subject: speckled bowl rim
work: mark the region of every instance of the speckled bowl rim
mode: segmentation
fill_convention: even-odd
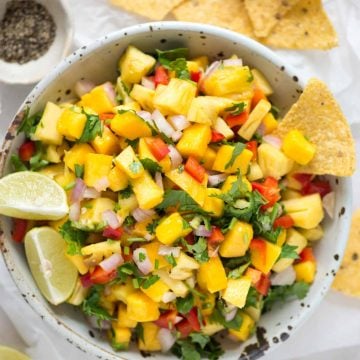
[[[24,115],[24,109],[32,104],[35,99],[41,96],[43,91],[48,85],[57,80],[58,76],[83,56],[98,50],[104,45],[115,41],[128,35],[143,34],[165,30],[190,31],[219,36],[231,40],[248,48],[255,53],[265,58],[298,82],[300,87],[304,87],[302,80],[298,79],[294,70],[272,51],[259,43],[240,34],[211,25],[172,21],[152,22],[127,27],[96,40],[92,43],[77,50],[65,59],[60,62],[52,72],[36,85],[20,107],[18,112],[7,131],[0,154],[0,177],[4,175],[6,161],[9,154],[12,141],[16,135],[16,131]],[[117,360],[121,359],[128,360],[105,349],[91,342],[86,338],[75,332],[47,309],[31,295],[31,289],[22,278],[14,263],[11,255],[5,247],[4,234],[0,227],[0,245],[5,262],[11,276],[27,302],[39,316],[43,319],[66,340],[84,352],[88,352],[100,359]],[[292,333],[301,326],[320,303],[331,286],[332,278],[329,276],[321,279],[322,292],[312,298],[311,307],[304,308],[301,317],[292,322]],[[341,224],[342,228],[335,251],[339,258],[331,260],[329,267],[337,271],[345,249],[347,237],[350,228],[351,218],[347,213]],[[269,345],[269,341],[261,342],[263,335],[261,329],[257,333],[258,345],[252,344],[254,348],[251,353],[240,354],[239,359],[249,360],[258,358],[278,347],[281,341],[273,342]],[[351,209],[352,199],[351,178],[341,179],[345,184],[345,195],[347,209]],[[288,333],[280,326],[278,333],[272,334],[284,342],[288,337]],[[288,325],[286,331],[290,330]]]

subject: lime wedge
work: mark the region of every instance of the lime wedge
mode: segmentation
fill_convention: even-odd
[[[21,353],[14,349],[8,347],[2,346],[0,346],[0,359],[13,360],[31,360],[29,357],[22,353]]]
[[[78,272],[76,268],[70,260],[65,256],[66,246],[65,241],[57,231],[49,227],[38,227],[31,230],[26,234],[24,243],[27,260],[33,276],[43,296],[52,304],[57,305],[67,300],[72,294],[77,282]]]
[[[18,218],[34,220],[57,220],[65,216],[68,212],[67,200],[65,191],[52,179],[44,175],[35,172],[25,171],[10,174],[0,179],[0,214]]]

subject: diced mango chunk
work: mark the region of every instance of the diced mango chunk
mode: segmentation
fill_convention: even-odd
[[[133,111],[126,111],[115,115],[110,124],[111,130],[115,132],[117,135],[122,136],[130,140],[134,140],[138,138],[143,137],[151,136],[152,132],[150,126],[139,116]]]
[[[143,339],[145,340],[139,339],[138,344],[139,350],[146,351],[158,351],[162,348],[158,338],[158,333],[160,329],[156,324],[149,322],[142,324],[143,328]]]
[[[224,267],[219,257],[215,256],[210,258],[208,262],[202,263],[198,271],[197,278],[198,283],[201,289],[206,290],[212,293],[223,290],[227,287],[227,279]]]
[[[84,130],[87,119],[86,115],[83,113],[79,113],[67,108],[62,113],[57,123],[57,130],[61,135],[65,136],[68,140],[72,141],[76,140],[80,138]]]
[[[130,329],[126,327],[119,326],[117,322],[113,322],[112,325],[113,334],[112,341],[113,346],[118,350],[125,350],[128,348],[131,338],[131,334],[132,334]]]
[[[170,288],[161,280],[160,279],[157,281],[148,288],[147,289],[141,288],[142,293],[143,292],[150,298],[154,301],[158,303],[161,302],[164,294],[169,291]]]
[[[230,173],[234,173],[240,170],[241,174],[244,175],[246,174],[252,157],[253,155],[251,151],[247,149],[243,149],[241,153],[235,157],[234,161],[232,161],[233,153],[235,149],[235,146],[229,145],[222,145],[218,151],[213,166],[213,170],[221,172]]]
[[[228,279],[227,286],[223,292],[222,297],[225,301],[239,308],[243,308],[245,306],[246,300],[251,284],[251,278],[247,276],[243,276],[238,279]]]
[[[86,155],[84,167],[84,181],[87,186],[92,187],[96,185],[101,179],[108,176],[112,167],[112,156],[106,155],[90,153]]]
[[[138,178],[142,176],[143,176],[145,170],[142,164],[138,159],[132,147],[130,146],[129,146],[123,150],[115,159],[115,164],[123,171],[132,179]]]
[[[208,170],[212,170],[213,165],[216,157],[216,151],[211,148],[212,147],[207,147],[207,148],[203,157],[201,160],[202,165]]]
[[[216,217],[221,217],[223,213],[224,209],[224,201],[219,198],[213,196],[215,195],[219,195],[223,192],[219,189],[215,188],[206,188],[206,196],[205,201],[203,207],[204,210],[212,214],[211,215],[211,216]]]
[[[105,84],[101,85],[94,88],[88,93],[81,97],[80,105],[91,109],[99,114],[104,113],[111,113],[113,108],[115,105],[113,101],[111,100],[107,91],[107,88],[112,88],[113,86],[110,82]]]
[[[278,124],[277,120],[275,118],[271,112],[267,113],[265,117],[263,118],[262,123],[264,127],[264,131],[265,135],[269,134],[275,130],[277,128]]]
[[[96,152],[100,154],[111,155],[117,154],[120,150],[119,140],[107,126],[104,126],[102,134],[95,137],[95,138],[91,143],[91,144],[96,151]]]
[[[117,322],[118,326],[123,327],[131,328],[135,328],[137,324],[137,322],[128,318],[127,315],[127,308],[125,304],[121,302],[120,302],[118,306],[118,311]]]
[[[158,254],[159,248],[162,244],[160,242],[156,241],[152,241],[149,243],[145,243],[142,247],[146,249],[147,253],[149,259],[152,264],[153,268],[155,268],[155,261],[157,264],[157,269],[161,269],[168,266],[169,264],[163,256]]]
[[[241,341],[246,341],[250,336],[253,332],[255,324],[255,322],[249,315],[244,312],[239,313],[241,314],[242,321],[239,329],[229,329],[229,334],[235,339]]]
[[[296,274],[296,280],[298,281],[302,281],[309,284],[313,283],[315,277],[316,271],[316,263],[312,261],[307,261],[296,264],[293,266]]]
[[[254,267],[258,270],[265,274],[265,275],[269,273],[272,268],[277,260],[281,252],[281,247],[269,242],[269,241],[257,239],[258,242],[261,242],[261,249],[255,248],[250,245],[250,249],[251,261]]]
[[[300,131],[296,130],[291,130],[284,136],[283,142],[282,149],[285,155],[296,162],[301,165],[305,165],[309,163],[313,158],[315,154],[316,150],[315,146],[308,141]]]
[[[95,152],[93,148],[89,145],[85,143],[81,144],[75,144],[69,151],[65,151],[64,160],[65,165],[70,169],[75,172],[75,164],[82,165],[86,164],[85,163],[86,157],[87,155]]]
[[[128,178],[126,174],[117,166],[114,166],[110,171],[108,175],[109,185],[109,187],[112,191],[117,192],[124,189],[128,186]]]
[[[127,300],[127,316],[132,320],[140,322],[154,321],[158,319],[160,315],[159,309],[157,303],[155,302],[142,292],[143,291],[138,290],[128,295]]]

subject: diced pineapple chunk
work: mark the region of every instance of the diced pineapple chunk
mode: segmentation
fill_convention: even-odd
[[[58,164],[54,165],[49,165],[45,167],[38,171],[40,173],[49,177],[53,179],[58,175],[60,175],[64,173],[64,165],[62,164]]]
[[[317,241],[321,239],[324,235],[324,231],[322,227],[319,225],[316,226],[316,227],[309,229],[299,229],[299,232],[309,241]]]
[[[260,166],[256,161],[252,161],[251,163],[250,161],[249,171],[247,175],[248,180],[251,181],[255,181],[264,178],[264,176]]]
[[[118,241],[106,240],[108,241],[104,241],[93,244],[87,245],[81,248],[81,254],[84,256],[89,256],[91,255],[100,258],[106,258],[110,256],[114,253],[120,253],[121,251],[121,246],[119,241]]]
[[[215,195],[219,195],[223,192],[219,189],[215,188],[206,188],[206,196],[205,201],[203,207],[204,210],[212,214],[211,215],[211,216],[216,217],[221,217],[223,213],[224,209],[224,201],[219,198],[213,196]]]
[[[120,167],[120,169],[126,173],[129,178],[133,179],[138,178],[142,176],[143,176],[145,170],[142,164],[138,159],[132,147],[130,146],[129,146],[123,150],[115,159],[115,164]]]
[[[96,151],[96,152],[100,154],[111,155],[117,154],[120,151],[119,140],[107,126],[104,126],[102,134],[95,137],[95,138],[91,143],[91,144]]]
[[[284,200],[288,200],[297,198],[301,198],[302,196],[300,192],[287,188],[281,193],[281,199]]]
[[[273,94],[273,90],[270,84],[263,74],[257,69],[256,68],[252,68],[251,71],[254,78],[254,83],[255,87],[259,89],[267,96]]]
[[[140,177],[135,178],[130,181],[137,199],[140,208],[145,209],[151,209],[153,208],[162,202],[164,193],[163,189],[158,186],[153,179],[146,169]]]
[[[316,151],[315,146],[308,141],[300,131],[296,130],[290,130],[285,136],[283,141],[282,149],[286,156],[295,161],[301,165],[306,165],[312,160],[314,156]]]
[[[144,110],[152,112],[154,108],[153,102],[155,94],[155,90],[150,89],[138,84],[135,84],[132,89],[130,95],[135,101],[139,103],[142,108]]]
[[[206,56],[200,56],[195,58],[194,58],[190,61],[197,63],[197,64],[200,68],[204,70],[208,67],[209,61],[208,57]]]
[[[201,330],[202,333],[206,335],[211,336],[224,329],[224,326],[220,324],[215,322],[211,322],[211,319],[207,318],[203,319],[205,320],[206,325],[202,325]]]
[[[82,255],[74,254],[76,255],[70,255],[67,253],[66,252],[66,257],[74,264],[80,274],[83,275],[87,273],[89,269],[89,267],[84,261],[84,259]]]
[[[142,292],[143,292],[150,298],[154,301],[158,303],[161,302],[164,294],[169,291],[170,288],[161,280],[159,279],[147,289],[141,288],[140,288]]]
[[[180,280],[184,280],[189,278],[193,275],[192,272],[193,270],[197,270],[200,266],[196,260],[182,252],[181,252],[179,257],[176,258],[176,266],[171,269],[170,273],[170,277],[173,279]]]
[[[318,193],[306,196],[298,198],[282,201],[285,211],[291,216],[294,221],[294,226],[306,229],[311,229],[319,225],[323,218],[324,214],[320,195]]]
[[[142,324],[143,328],[143,340],[140,338],[138,342],[138,346],[139,350],[146,351],[160,351],[162,348],[158,338],[158,333],[160,329],[157,325],[151,322],[147,322]]]
[[[214,127],[213,125],[214,130],[221,134],[228,140],[234,137],[234,133],[230,127],[227,124],[221,117],[218,117],[214,123]]]
[[[223,290],[227,287],[227,279],[224,267],[219,257],[215,256],[210,258],[208,262],[200,264],[200,267],[198,271],[197,278],[198,283],[201,289],[206,290],[212,293]]]
[[[133,194],[132,193],[129,197],[125,198],[119,198],[118,203],[120,209],[118,211],[118,215],[122,217],[122,218],[126,218],[129,214],[139,206],[138,202],[135,195]]]
[[[118,326],[123,327],[131,328],[135,328],[137,324],[137,322],[128,318],[127,315],[127,308],[125,304],[123,303],[119,303],[118,310],[117,322]]]
[[[251,224],[250,224],[237,220],[230,230],[225,234],[225,240],[221,243],[220,247],[219,252],[222,257],[235,257],[244,256],[248,248],[249,248],[250,242],[253,237],[253,230]]]
[[[117,300],[121,301],[126,304],[127,304],[127,300],[130,294],[135,293],[133,292],[137,291],[134,287],[131,281],[132,280],[127,280],[125,283],[121,284],[116,284],[111,286],[111,293],[115,298]],[[126,313],[125,317],[127,321],[135,321],[129,319]]]
[[[64,110],[58,106],[51,102],[47,102],[43,113],[39,123],[36,128],[34,135],[34,140],[38,140],[45,144],[59,145],[62,143],[63,135],[59,132],[57,128],[57,124]]]
[[[176,78],[172,78],[167,86],[163,87],[157,87],[155,93],[154,100],[154,106],[164,115],[174,115],[178,114],[187,115],[192,101],[195,97],[197,89],[196,85],[194,83],[184,80]]]
[[[132,320],[140,322],[154,321],[158,319],[160,315],[159,309],[157,303],[151,299],[141,291],[138,290],[128,295],[127,300],[127,316]]]
[[[168,216],[163,218],[157,227],[155,233],[158,240],[162,243],[166,245],[170,245],[174,242],[179,238],[187,235],[193,230],[190,226],[182,217],[177,211]]]
[[[69,151],[65,151],[64,162],[67,167],[73,171],[75,171],[75,164],[82,165],[86,164],[85,163],[86,157],[87,155],[95,152],[91,146],[85,143],[81,144],[75,144]]]
[[[117,166],[114,166],[110,171],[108,175],[109,185],[109,187],[112,191],[117,192],[121,190],[126,189],[128,185],[128,178],[126,174]]]
[[[84,167],[84,181],[87,186],[92,187],[96,185],[103,178],[108,176],[112,167],[112,156],[106,155],[90,153],[86,155]]]
[[[290,172],[293,166],[294,162],[283,154],[280,150],[273,146],[266,143],[262,143],[258,148],[258,161],[265,178],[269,176],[276,178],[274,179],[279,179],[286,174]]]
[[[122,80],[126,83],[132,84],[139,83],[144,75],[145,76],[154,66],[156,61],[153,57],[146,54],[141,51],[134,46],[130,45],[122,56],[119,61],[119,68],[121,75]]]
[[[151,129],[147,123],[139,116],[133,111],[126,111],[119,114],[116,114],[112,120],[110,125],[111,129],[118,135],[122,136],[130,140],[134,140],[141,137],[146,137],[152,135]]]
[[[230,173],[234,173],[240,170],[241,174],[245,175],[247,173],[250,162],[253,155],[251,151],[247,149],[243,149],[243,151],[238,155],[237,155],[232,163],[231,162],[234,150],[235,150],[235,146],[229,145],[222,145],[219,149],[217,153],[215,161],[214,160],[213,170],[221,172]]]
[[[79,113],[67,108],[62,113],[57,123],[57,132],[64,136],[69,140],[72,141],[76,140],[80,138],[83,132],[87,119],[86,115],[82,113]]]
[[[264,131],[265,135],[269,134],[275,130],[277,128],[278,124],[277,120],[275,118],[272,113],[269,112],[264,118],[263,117],[262,123],[264,127]]]
[[[75,174],[71,172],[66,168],[65,168],[63,173],[58,174],[54,176],[54,180],[62,187],[66,189],[69,185],[74,183],[76,179]]]
[[[247,276],[243,276],[238,279],[228,279],[227,286],[223,292],[222,297],[225,301],[239,308],[243,308],[245,306],[246,300],[251,284],[251,278]]]
[[[177,149],[182,155],[186,157],[193,156],[198,159],[200,159],[204,156],[211,139],[211,131],[210,126],[203,124],[194,124],[185,129],[182,137],[179,141],[177,145]]]
[[[162,281],[174,292],[176,296],[180,297],[184,297],[188,294],[189,290],[187,286],[185,285],[183,281],[172,279],[169,275],[169,273],[164,269],[160,269],[162,270],[156,270],[152,273],[159,276]]]
[[[231,337],[239,341],[246,341],[250,336],[253,332],[255,324],[255,321],[247,314],[243,312],[239,313],[241,314],[242,321],[239,329],[229,329],[229,333]]]
[[[238,133],[241,137],[249,141],[253,136],[260,125],[262,121],[271,108],[271,103],[263,99],[259,101],[259,102],[251,112],[248,118],[245,123],[241,127]]]
[[[110,99],[107,88],[113,89],[113,85],[109,82],[102,85],[98,86],[94,88],[88,93],[82,96],[81,100],[79,105],[89,108],[99,114],[104,113],[111,113],[114,106],[114,102]]]

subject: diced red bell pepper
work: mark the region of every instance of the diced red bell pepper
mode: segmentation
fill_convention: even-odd
[[[200,183],[203,181],[206,173],[206,171],[204,167],[200,165],[198,161],[192,156],[190,156],[187,160],[186,164],[185,165],[185,170],[196,180]]]
[[[212,243],[217,244],[221,243],[225,238],[219,227],[214,226],[213,225],[211,234],[208,239],[208,242]]]
[[[265,264],[266,260],[266,245],[265,240],[264,240],[261,238],[255,238],[251,240],[249,248],[252,251],[259,253],[260,258],[262,263]]]
[[[225,136],[224,135],[214,130],[212,130],[211,138],[211,142],[218,142],[223,141],[221,140],[225,139]]]
[[[248,267],[245,273],[245,275],[251,278],[251,281],[253,285],[257,284],[260,281],[262,273],[260,271],[250,267]]]
[[[290,215],[283,215],[275,220],[273,226],[274,230],[275,229],[279,227],[286,229],[290,228],[294,226],[294,221]]]
[[[185,236],[185,241],[190,245],[194,245],[195,243],[195,237],[193,232],[191,232],[191,233]]]
[[[192,71],[191,70],[190,75],[191,80],[197,83],[199,82],[202,74],[201,71]]]
[[[298,262],[304,262],[309,261],[316,262],[315,256],[314,256],[312,248],[308,247],[305,247],[301,253],[300,253],[299,257]]]
[[[170,151],[168,146],[167,145],[161,138],[157,137],[156,138],[152,138],[146,139],[146,142],[150,150],[153,155],[157,160],[157,161],[161,161],[163,159],[168,155]]]
[[[13,218],[12,234],[12,238],[14,241],[19,243],[23,241],[24,238],[27,231],[28,224],[28,220]]]
[[[160,315],[160,316],[155,322],[156,325],[162,328],[173,329],[175,325],[176,318],[178,313],[176,310],[168,310]]]
[[[117,275],[117,271],[115,270],[108,272],[106,272],[103,268],[98,265],[99,266],[96,266],[94,270],[90,275],[90,281],[94,284],[105,284],[115,279]]]
[[[243,125],[247,120],[249,115],[248,110],[247,112],[246,110],[241,113],[237,115],[228,115],[225,119],[226,122],[230,128]]]
[[[189,335],[193,330],[192,326],[188,320],[186,319],[183,320],[176,324],[176,330],[181,333],[181,338],[187,338]]]
[[[257,159],[257,151],[258,145],[256,140],[254,140],[246,143],[246,149],[250,150],[253,154],[252,159],[250,160],[256,161]]]
[[[19,156],[21,160],[25,162],[30,160],[30,158],[34,155],[36,151],[36,147],[34,142],[32,141],[26,141],[20,146],[19,151]]]
[[[269,275],[261,274],[261,278],[260,279],[255,285],[256,290],[262,295],[265,296],[267,296],[271,283]]]
[[[253,182],[252,185],[252,189],[257,191],[267,200],[267,204],[262,205],[261,209],[265,210],[268,208],[272,207],[280,198],[280,189],[278,185],[278,181],[275,179],[271,177],[267,177],[263,183]]]
[[[193,307],[185,316],[189,323],[191,324],[193,332],[194,331],[200,331],[201,328],[200,323],[198,317],[197,307]]]
[[[255,88],[251,103],[251,107],[252,109],[256,107],[256,106],[262,99],[267,100],[267,98],[263,92],[263,91],[257,88]]]
[[[301,191],[302,195],[308,195],[316,193],[319,193],[321,197],[325,197],[324,196],[332,191],[331,187],[329,182],[324,180],[315,179],[314,181],[308,183],[304,186],[303,187]]]
[[[109,120],[113,119],[115,115],[114,113],[103,113],[99,115],[99,119],[102,121]]]
[[[120,239],[124,231],[123,228],[120,227],[116,229],[114,229],[109,226],[108,226],[104,228],[102,235],[107,238],[114,239],[112,240],[116,240]]]
[[[154,82],[156,87],[160,84],[164,85],[168,85],[169,81],[169,77],[168,72],[163,66],[158,66],[155,70]]]

